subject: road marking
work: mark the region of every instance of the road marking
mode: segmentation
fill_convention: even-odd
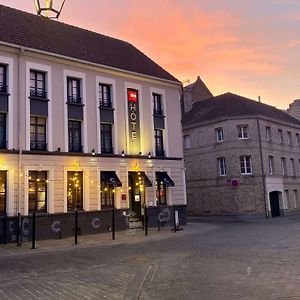
[[[249,276],[251,274],[252,268],[249,266],[248,265],[247,272],[247,276]]]

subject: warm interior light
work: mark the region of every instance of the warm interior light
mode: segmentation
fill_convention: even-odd
[[[95,156],[95,151],[96,150],[92,149],[92,155]]]
[[[34,0],[34,3],[37,14],[44,17],[53,19],[54,18],[58,19],[59,16],[61,12],[65,2],[65,0]]]
[[[126,156],[125,155],[124,149],[121,154],[122,154],[122,157]]]

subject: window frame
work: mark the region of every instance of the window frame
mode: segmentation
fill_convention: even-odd
[[[30,80],[30,97],[35,97],[45,99],[47,98],[46,85],[46,72],[38,70],[32,69],[30,69],[30,74],[29,72]],[[42,87],[39,87],[39,83],[43,84],[42,85]],[[42,78],[41,79],[37,78],[39,77],[39,74]],[[31,76],[34,75],[34,78]],[[32,81],[34,82],[32,85]]]
[[[292,144],[293,146],[292,135],[291,131],[287,131],[287,144],[291,146]]]
[[[84,199],[84,192],[83,175],[83,171],[67,171],[67,211],[71,211],[78,210],[82,211],[84,207],[83,205]],[[70,192],[75,194],[75,201],[70,202]],[[76,189],[77,187],[80,189],[77,193]],[[74,179],[78,179],[78,183],[77,184],[77,180]],[[76,187],[76,184],[79,185]],[[80,178],[76,177],[79,176]],[[80,201],[77,200],[79,199]]]
[[[217,142],[223,142],[224,140],[224,131],[223,127],[219,127],[215,129],[216,139]]]
[[[282,144],[284,143],[283,132],[283,130],[282,129],[278,129],[278,131],[279,143]]]
[[[0,63],[0,92],[3,93],[7,93],[7,72],[8,68],[6,64],[4,64]],[[1,71],[2,69],[2,73]]]
[[[161,181],[159,181],[159,179],[156,175],[155,182],[155,196],[156,204],[159,205],[167,205],[168,201],[167,196],[167,187],[165,183]],[[164,197],[161,195],[161,191],[163,193]],[[163,199],[165,200],[162,200]]]
[[[0,113],[0,149],[7,149],[7,113]],[[3,132],[3,137],[1,140],[1,135]]]
[[[249,155],[242,155],[244,156],[240,156],[240,169],[241,175],[252,175],[253,172],[252,167],[252,157]]]
[[[155,147],[155,155],[158,156],[162,157],[165,156],[164,145],[163,130],[161,129],[154,129]]]
[[[112,133],[113,129],[112,127],[113,125],[109,123],[100,123],[100,135],[101,149],[101,153],[108,154],[113,154],[113,137]],[[107,141],[108,143],[108,144],[106,143]]]
[[[80,104],[82,103],[82,98],[81,94],[82,86],[81,88],[82,83],[82,79],[69,76],[67,76],[67,103],[71,103]],[[76,85],[73,84],[76,83]],[[75,89],[75,94],[74,92]]]
[[[244,139],[249,139],[249,129],[248,131],[249,127],[248,124],[243,124],[245,125],[237,125],[238,138],[239,140]]]
[[[71,152],[82,152],[82,128],[81,123],[83,122],[76,120],[68,120],[68,151]],[[76,137],[76,133],[78,132],[79,133],[79,137]],[[78,139],[79,143],[75,142],[76,139],[77,141]],[[80,125],[78,127],[74,126],[76,125]]]
[[[100,108],[113,108],[112,103],[112,85],[110,84],[103,83],[99,83],[98,98]]]
[[[46,117],[36,116],[30,116],[30,151],[46,151],[47,149],[47,119]],[[43,135],[39,132],[42,127],[44,130],[44,141],[40,141],[39,136]],[[39,123],[39,119],[40,120],[42,119],[44,120],[44,124]],[[34,132],[32,132],[33,127],[34,128]],[[35,122],[32,122],[33,118]]]
[[[157,93],[154,93],[153,91],[152,95],[153,107],[153,115],[159,116],[163,116],[163,112],[162,99],[162,95]]]
[[[291,176],[296,176],[295,162],[294,158],[290,158],[291,170]]]
[[[183,143],[185,151],[186,149],[190,149],[192,148],[191,145],[191,135],[189,134],[187,134],[183,136]]]
[[[287,176],[287,172],[286,159],[285,157],[281,157],[281,164],[282,172],[282,176]]]
[[[219,175],[220,176],[226,176],[226,162],[225,157],[221,157],[217,158],[218,163]]]
[[[274,173],[274,156],[268,156],[269,173],[271,175],[275,174]]]
[[[266,141],[271,142],[272,141],[271,132],[271,127],[270,126],[266,126]]]
[[[1,186],[0,189],[0,202],[1,204],[1,199],[3,199],[3,210],[0,210],[0,215],[6,215],[7,211],[7,200],[8,196],[7,181],[7,171],[5,170],[0,170],[0,183],[3,179],[3,183],[4,192],[1,191]]]

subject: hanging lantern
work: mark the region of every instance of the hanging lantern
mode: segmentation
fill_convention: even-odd
[[[47,18],[53,19],[54,18],[58,19],[59,16],[61,12],[65,2],[65,0],[34,0],[36,10],[38,15],[43,16]]]

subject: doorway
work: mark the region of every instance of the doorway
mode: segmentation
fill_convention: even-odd
[[[141,220],[142,214],[142,207],[144,206],[145,200],[145,190],[142,178],[139,173],[141,172],[129,172],[128,175],[129,196],[130,205],[130,209],[134,214],[134,216],[140,220]]]
[[[280,215],[280,210],[279,193],[281,192],[275,191],[271,192],[269,194],[270,203],[271,213],[272,218],[273,217],[279,217]]]

